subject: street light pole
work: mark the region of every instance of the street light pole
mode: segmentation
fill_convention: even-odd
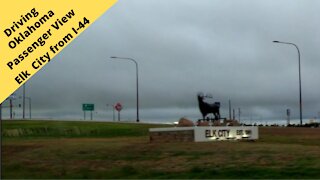
[[[136,122],[137,122],[141,121],[139,119],[139,90],[138,75],[138,65],[137,61],[131,58],[119,57],[111,56],[113,57],[109,57],[113,59],[118,59],[129,60],[135,63],[136,67],[136,97],[137,101],[136,99],[137,105],[136,105],[137,107],[137,118]]]
[[[299,72],[299,97],[300,113],[300,125],[302,125],[302,95],[301,80],[301,68],[300,55],[300,51],[297,45],[293,43],[288,42],[274,41],[272,42],[277,43],[292,45],[295,46],[296,50],[297,48],[298,56]]]

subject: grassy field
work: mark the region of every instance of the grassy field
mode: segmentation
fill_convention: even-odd
[[[164,126],[162,125],[113,123],[93,122],[68,122],[46,121],[3,121],[2,138],[3,157],[2,165],[3,170],[2,178],[43,178],[49,178],[53,179],[62,178],[92,179],[103,178],[167,178],[264,178],[320,178],[320,128],[295,128],[273,127],[260,127],[260,140],[256,142],[237,142],[181,143],[163,143],[159,144],[149,143],[148,134],[148,128]]]

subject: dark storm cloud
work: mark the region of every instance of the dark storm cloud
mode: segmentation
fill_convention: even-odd
[[[244,116],[279,119],[284,117],[286,108],[292,109],[294,117],[298,115],[298,62],[296,49],[292,46],[272,43],[273,40],[295,42],[301,51],[303,101],[305,118],[315,117],[320,110],[319,97],[320,53],[318,49],[320,38],[319,8],[320,2],[315,0],[305,1],[262,1],[250,0],[231,1],[203,0],[199,1],[183,0],[121,0],[66,48],[48,65],[28,82],[28,94],[34,98],[34,106],[41,116],[77,118],[81,118],[81,103],[88,102],[96,103],[97,109],[97,117],[110,119],[112,114],[106,105],[121,101],[126,108],[123,112],[126,119],[135,119],[135,68],[133,63],[120,60],[111,60],[109,56],[118,56],[135,58],[139,64],[141,113],[142,119],[176,119],[182,116],[196,118],[200,116],[197,108],[196,93],[200,91],[212,94],[214,100],[221,101],[223,115],[228,116],[228,100],[231,99],[234,108],[241,108]]]

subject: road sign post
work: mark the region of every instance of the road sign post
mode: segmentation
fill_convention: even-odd
[[[92,111],[94,111],[94,104],[82,104],[82,109],[84,112],[84,121],[86,118],[86,111],[90,111],[91,113],[90,117],[92,121],[93,117],[92,116]]]
[[[120,121],[120,111],[121,111],[123,107],[122,107],[121,103],[117,102],[119,103],[115,103],[117,104],[113,107],[118,111],[118,121]]]

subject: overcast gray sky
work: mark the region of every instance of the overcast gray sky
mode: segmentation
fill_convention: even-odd
[[[112,109],[105,105],[121,101],[124,107],[122,114],[123,119],[134,121],[136,104],[135,91],[135,67],[132,62],[120,60],[111,60],[109,56],[131,57],[139,62],[140,100],[140,121],[152,121],[173,122],[184,116],[194,120],[201,117],[196,98],[197,92],[211,93],[214,101],[221,101],[221,115],[228,118],[228,102],[230,98],[234,109],[241,108],[243,119],[263,120],[274,119],[284,120],[287,107],[291,109],[293,118],[299,118],[298,54],[294,46],[272,43],[273,40],[292,42],[299,46],[301,53],[303,111],[305,120],[315,117],[320,113],[320,68],[319,52],[320,36],[320,1],[316,0],[204,0],[199,1],[183,0],[118,0],[120,1],[95,22],[27,83],[27,96],[32,97],[34,117],[43,118],[76,119],[83,118],[81,103],[94,103],[96,107],[95,118],[112,120]],[[21,109],[16,109],[17,116],[21,116]],[[21,95],[21,89],[16,92]]]

